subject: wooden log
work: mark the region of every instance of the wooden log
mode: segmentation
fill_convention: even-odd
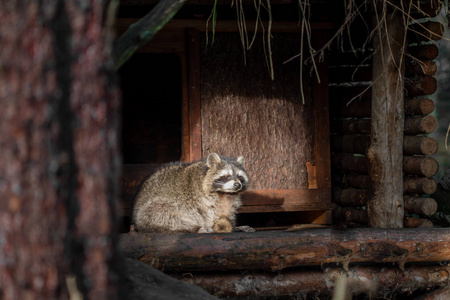
[[[437,203],[434,199],[430,198],[418,197],[417,196],[405,195],[404,198],[405,205],[405,209],[408,213],[420,215],[425,216],[430,216],[437,212],[438,207]]]
[[[370,144],[370,136],[366,135],[333,135],[331,138],[334,151],[338,152],[353,153],[362,154],[366,154],[368,148]]]
[[[434,77],[428,76],[415,76],[417,77],[405,79],[405,83],[406,95],[409,97],[415,97],[419,96],[428,95],[435,93],[437,89],[437,81]]]
[[[338,188],[333,189],[333,201],[341,206],[364,206],[370,194],[369,190],[363,189],[358,189],[350,188],[346,189]],[[425,216],[430,216],[436,213],[438,207],[436,202],[434,199],[430,198],[419,197],[410,195],[404,195],[405,210],[411,214],[415,214]]]
[[[332,120],[332,124],[331,128],[333,129],[335,133],[346,134],[370,134],[371,130],[371,119],[338,119],[336,120]],[[434,132],[436,129],[438,124],[436,118],[433,116],[429,115],[427,116],[423,116],[408,118],[404,120],[404,135],[411,135],[428,134]]]
[[[345,189],[339,188],[335,188],[332,193],[334,202],[342,206],[364,206],[370,194],[368,190],[366,189],[357,189],[351,188]]]
[[[332,126],[329,128],[334,131],[332,132],[343,134],[370,134],[370,130],[371,124],[370,119],[338,119],[336,120],[331,120]]]
[[[436,139],[426,136],[412,136],[404,135],[404,155],[426,155],[430,156],[435,154],[438,149],[438,143]]]
[[[404,178],[404,192],[408,194],[432,194],[436,191],[437,187],[437,181],[431,178],[421,177],[409,177],[409,176]]]
[[[439,166],[437,162],[434,158],[429,157],[409,156],[404,156],[403,159],[403,172],[408,175],[417,175],[421,176],[430,177],[434,175],[438,172]],[[363,174],[368,174],[369,170],[369,161],[367,157],[363,156],[356,156],[348,154],[340,154],[338,153],[333,156],[333,163],[334,167],[341,169],[346,172],[353,172]]]
[[[333,210],[333,215],[336,219],[341,220],[343,220],[348,223],[354,223],[362,225],[367,225],[369,221],[366,210],[359,209],[352,207],[338,207]]]
[[[435,159],[431,157],[409,156],[404,156],[403,159],[403,172],[408,175],[415,175],[429,177],[436,175],[439,169],[439,164]]]
[[[350,103],[342,101],[335,101],[331,104],[332,106],[332,113],[334,117],[341,118],[371,118],[371,99],[364,99],[362,100],[356,99]],[[415,99],[405,99],[405,115],[426,115],[431,114],[434,110],[434,103],[431,99],[425,98],[419,98]]]
[[[405,119],[404,126],[404,134],[406,135],[410,135],[429,134],[433,132],[437,129],[438,123],[435,117],[430,115],[426,116],[409,118]]]
[[[331,138],[334,151],[347,153],[366,154],[370,143],[370,137],[367,135],[333,135]],[[426,136],[410,136],[406,135],[404,138],[403,149],[404,155],[426,155],[430,156],[435,154],[438,149],[438,144],[436,139]]]
[[[428,219],[424,219],[408,217],[406,219],[405,217],[404,227],[407,228],[432,228],[434,227],[433,223],[429,220]]]
[[[406,99],[405,102],[405,115],[426,115],[431,114],[434,110],[434,103],[431,99],[427,98],[417,98],[413,99]]]
[[[405,194],[432,194],[436,191],[437,185],[436,181],[431,178],[422,177],[406,176],[403,180],[403,190]],[[372,183],[369,176],[365,175],[353,175],[347,174],[342,181],[342,185],[346,187],[351,187],[361,189],[372,189]]]
[[[437,66],[435,62],[430,60],[423,61],[415,60],[407,60],[405,64],[405,76],[408,77],[412,77],[418,75],[425,75],[430,76],[435,74],[437,69]]]
[[[410,14],[412,18],[416,19],[434,17],[438,15],[442,7],[442,5],[441,1],[437,0],[421,0],[417,1],[412,1],[413,5]]]
[[[351,300],[351,295],[367,295],[371,299],[395,299],[406,292],[408,296],[418,290],[428,290],[446,286],[449,279],[450,267],[446,265],[406,266],[403,271],[396,267],[381,265],[351,267],[347,270],[335,267],[298,269],[274,273],[260,272],[233,272],[208,274],[200,273],[194,273],[179,275],[172,275],[188,283],[200,286],[211,294],[223,298],[266,298],[270,299],[298,295],[312,295],[311,299],[329,299],[335,293],[337,286],[345,280],[346,289]],[[437,299],[450,299],[446,297]]]
[[[343,186],[347,187],[351,187],[361,189],[371,189],[372,187],[372,182],[369,176],[367,175],[360,175],[346,174],[343,178],[342,182]]]
[[[408,40],[410,43],[414,43],[426,41],[436,41],[441,39],[443,35],[444,29],[443,25],[438,22],[434,22],[430,21],[425,23],[416,23],[409,26],[408,31]]]
[[[374,262],[381,263],[398,263],[402,265],[406,263],[431,262],[441,262],[448,261],[450,256],[450,229],[376,229],[366,228],[341,230],[331,229],[308,229],[294,232],[266,231],[251,233],[195,234],[154,234],[138,233],[122,234],[120,238],[120,245],[122,253],[126,256],[140,260],[158,269],[163,269],[168,272],[181,272],[223,270],[280,270],[292,267],[305,266],[321,266],[325,264],[345,263],[345,264]]]
[[[405,119],[404,128],[404,134],[409,135],[428,134],[434,132],[438,126],[436,118],[432,116],[419,116],[421,117],[416,117]],[[370,119],[338,119],[336,120],[332,120],[332,124],[331,128],[333,129],[335,133],[354,134],[370,134]]]
[[[333,155],[332,160],[334,167],[341,169],[347,172],[354,172],[358,173],[367,174],[369,170],[369,162],[366,156],[356,156],[349,154],[343,154],[337,153]]]
[[[419,60],[432,60],[436,58],[437,58],[439,52],[438,47],[434,44],[425,44],[427,45],[412,46],[407,48],[407,52],[412,56]]]

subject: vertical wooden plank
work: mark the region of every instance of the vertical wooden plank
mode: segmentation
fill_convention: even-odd
[[[395,11],[386,13],[385,20],[374,17],[372,26],[376,30],[373,41],[374,54],[373,59],[373,76],[374,80],[372,88],[371,129],[371,142],[367,156],[370,162],[370,177],[372,182],[374,193],[367,203],[369,222],[369,226],[377,228],[403,228],[404,207],[403,200],[403,174],[402,170],[403,152],[404,108],[404,81],[403,40],[405,36],[405,27],[402,12]],[[377,16],[382,16],[381,11]]]
[[[189,84],[188,91],[189,98],[188,102],[189,126],[189,162],[201,159],[202,155],[201,116],[200,86],[200,49],[199,34],[198,30],[191,28],[187,30],[188,42],[188,48]]]
[[[183,162],[190,162],[190,140],[189,119],[190,121],[189,114],[189,82],[188,84],[189,75],[187,57],[187,51],[178,54],[181,62],[182,82],[182,131],[181,156],[180,160]]]
[[[313,86],[315,109],[315,146],[316,174],[315,183],[317,188],[331,188],[330,152],[330,138],[329,111],[328,88],[328,77],[327,56],[325,52],[323,61],[316,60],[317,69],[320,75],[320,84],[316,78],[313,82]],[[327,31],[319,30],[313,32],[314,40],[314,45],[316,49],[320,49],[328,40],[328,36]]]

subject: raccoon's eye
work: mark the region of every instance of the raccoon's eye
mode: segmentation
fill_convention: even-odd
[[[245,177],[241,176],[237,176],[237,177],[241,183],[247,182],[246,181]]]
[[[232,178],[231,176],[224,176],[222,177],[221,177],[215,180],[216,183],[225,183],[233,179]]]

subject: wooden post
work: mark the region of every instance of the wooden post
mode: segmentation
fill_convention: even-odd
[[[369,226],[377,228],[403,228],[404,207],[403,200],[403,175],[402,171],[403,147],[404,95],[403,91],[404,83],[403,76],[404,72],[403,49],[405,34],[405,26],[400,11],[386,12],[386,22],[374,17],[373,26],[377,30],[372,44],[375,50],[373,60],[373,75],[371,120],[371,145],[368,151],[368,157],[370,161],[370,175],[375,195],[368,201]],[[380,12],[377,17],[380,18]]]

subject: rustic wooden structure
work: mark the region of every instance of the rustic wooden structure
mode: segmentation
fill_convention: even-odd
[[[238,222],[254,222],[262,232],[203,235],[162,235],[131,233],[122,235],[123,251],[128,255],[204,288],[219,296],[273,296],[306,294],[315,288],[319,294],[330,295],[330,287],[323,282],[333,282],[333,289],[344,274],[359,284],[359,292],[366,293],[376,290],[378,296],[430,288],[441,288],[448,279],[448,231],[428,228],[434,226],[425,218],[437,212],[436,202],[430,197],[436,188],[435,176],[439,166],[430,156],[437,152],[437,141],[427,135],[436,129],[438,123],[432,115],[434,104],[427,96],[435,92],[438,85],[433,77],[437,70],[434,60],[438,53],[436,45],[422,42],[428,39],[437,40],[442,36],[442,26],[432,22],[406,27],[400,11],[388,10],[387,31],[375,23],[372,29],[380,29],[373,41],[366,40],[372,30],[357,20],[339,42],[331,44],[332,51],[324,53],[323,60],[315,59],[321,82],[301,72],[298,64],[282,64],[300,48],[298,22],[288,12],[283,20],[271,24],[275,81],[271,80],[264,58],[265,40],[257,38],[250,50],[240,44],[241,32],[234,17],[217,21],[212,44],[212,28],[205,26],[207,2],[199,0],[186,3],[189,8],[195,7],[196,16],[188,9],[165,26],[139,53],[171,54],[175,56],[179,102],[166,103],[167,107],[182,107],[179,118],[180,136],[172,136],[171,140],[179,139],[180,145],[159,140],[160,151],[147,156],[158,159],[125,165],[122,186],[124,215],[128,214],[133,196],[142,181],[161,163],[168,159],[170,150],[175,145],[178,150],[171,153],[185,161],[198,160],[210,151],[229,155],[243,154],[249,163],[248,170],[253,179],[253,188],[244,195]],[[311,22],[313,46],[317,50],[325,44],[339,26],[335,19],[315,19]],[[331,209],[333,213],[333,225],[343,227],[404,227],[417,229],[320,229],[296,232],[264,231],[285,228],[297,223],[331,224]],[[420,0],[420,10],[412,7],[410,17],[436,16],[441,6],[437,1]],[[254,20],[239,20],[251,35],[270,25],[264,20],[256,30]],[[275,1],[274,8],[286,13],[292,6],[291,1]],[[119,23],[120,32],[135,20],[122,18]],[[299,82],[302,77],[306,104],[301,103]],[[375,11],[368,10],[361,13],[365,20],[372,20]],[[136,124],[131,131],[136,133],[135,140],[141,139],[138,128],[143,124]],[[243,10],[252,8],[254,1],[243,1]],[[376,51],[361,48],[370,41]],[[362,286],[360,278],[366,278],[371,284]],[[190,277],[180,276],[182,272],[189,272]]]
[[[332,108],[331,129],[335,134],[331,137],[332,156],[335,178],[333,201],[342,208],[335,210],[335,216],[345,223],[345,220],[355,222],[354,216],[358,216],[364,225],[370,223],[372,219],[381,222],[379,217],[360,217],[366,212],[368,201],[381,192],[372,179],[380,177],[373,173],[377,160],[365,161],[370,149],[374,146],[373,139],[379,141],[388,135],[381,130],[385,124],[389,124],[388,120],[382,122],[378,129],[374,129],[374,109],[384,109],[380,116],[384,118],[386,109],[396,109],[389,120],[395,121],[404,117],[403,139],[393,139],[404,143],[397,144],[391,141],[388,148],[383,146],[381,150],[391,149],[394,144],[400,151],[396,159],[391,155],[387,156],[394,161],[403,161],[403,167],[397,178],[397,182],[403,182],[403,187],[399,190],[403,197],[391,197],[397,204],[391,203],[396,209],[402,207],[404,201],[407,206],[406,213],[426,216],[434,213],[437,206],[432,198],[426,201],[430,210],[426,213],[417,207],[413,211],[408,201],[419,198],[424,194],[432,195],[436,189],[436,182],[432,177],[437,173],[439,166],[431,156],[437,151],[437,141],[427,135],[437,129],[437,121],[431,114],[435,108],[433,102],[426,96],[435,92],[437,87],[436,80],[432,77],[436,71],[436,65],[433,61],[438,55],[437,47],[431,43],[419,44],[428,39],[436,40],[442,37],[442,26],[432,22],[410,27],[406,36],[400,34],[397,45],[406,47],[406,55],[398,54],[399,61],[394,68],[402,79],[401,62],[405,63],[404,82],[401,86],[405,88],[404,106],[395,106],[404,97],[400,95],[391,97],[395,103],[386,107],[384,103],[376,104],[372,99],[386,101],[384,97],[375,95],[375,90],[382,91],[376,84],[381,81],[375,78],[385,78],[384,74],[385,70],[373,71],[372,78],[369,71],[372,65],[383,68],[382,61],[375,62],[381,53],[372,51],[345,53],[334,52],[329,61],[333,70],[330,82],[335,84],[330,89]],[[411,218],[405,218],[405,223],[401,224],[403,217],[399,217],[396,226],[413,226],[421,222],[411,222]],[[401,129],[401,124],[385,126],[388,130]],[[392,221],[385,212],[394,210],[381,209],[380,214]],[[347,80],[338,78],[342,69]],[[348,76],[350,67],[359,69]],[[341,82],[352,82],[356,87],[350,87]],[[382,56],[389,57],[393,47]],[[419,18],[421,14],[411,13],[415,18]],[[395,29],[386,31],[394,35]],[[390,89],[399,92],[395,85]],[[430,15],[436,15],[436,12],[430,11]],[[395,22],[387,22],[388,26]],[[355,30],[357,34],[365,34]],[[396,212],[401,214],[402,209]],[[388,179],[393,178],[389,174]],[[369,83],[373,80],[374,84]]]
[[[303,212],[301,222],[331,224],[331,180],[328,111],[328,88],[326,60],[316,61],[321,83],[304,75],[304,94],[306,99],[303,105],[300,95],[300,69],[298,63],[282,64],[287,60],[297,54],[300,48],[298,37],[300,30],[296,23],[288,21],[273,23],[272,30],[273,39],[271,47],[275,77],[272,82],[265,61],[263,39],[256,39],[254,45],[243,54],[239,34],[239,29],[235,21],[217,21],[215,29],[215,40],[213,45],[208,45],[203,30],[206,22],[194,20],[172,20],[139,53],[154,53],[173,54],[179,62],[179,87],[182,108],[178,123],[182,128],[182,135],[178,137],[181,142],[174,154],[180,155],[182,161],[196,161],[213,151],[228,156],[244,155],[247,171],[252,175],[251,189],[243,197],[242,213]],[[145,137],[150,135],[151,126],[156,126],[143,113],[144,106],[139,107],[137,102],[131,102],[133,97],[137,99],[136,90],[131,90],[129,100],[125,100],[124,141],[128,146],[124,149],[125,161],[133,163],[124,166],[124,178],[122,185],[124,215],[128,214],[130,203],[139,185],[154,169],[155,164],[148,164],[148,158],[163,157],[153,162],[159,163],[171,157],[167,148],[178,145],[167,140],[144,141]],[[331,23],[318,22],[312,24],[314,46],[319,49],[328,39],[327,33],[334,27]],[[158,143],[155,155],[148,155],[139,162],[135,158],[142,156],[137,149],[135,157],[129,159],[129,149],[139,147],[138,143],[147,145]],[[119,19],[119,33],[135,20]],[[166,98],[162,107],[168,110],[175,104]],[[167,123],[161,110],[155,118]],[[250,34],[255,25],[248,21],[246,27]],[[130,81],[128,71],[124,76],[124,81]],[[141,128],[145,121],[150,126]]]

